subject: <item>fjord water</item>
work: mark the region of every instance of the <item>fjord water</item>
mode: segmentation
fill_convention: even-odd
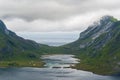
[[[74,41],[78,39],[79,37],[79,32],[21,32],[17,33],[18,35],[26,39],[34,40],[35,41],[39,43],[45,44],[51,46],[60,46]]]
[[[74,64],[78,63],[79,60],[74,58],[73,59],[73,55],[44,55],[42,58],[45,63],[46,63],[44,68],[33,68],[29,67],[19,68],[1,68],[0,71],[0,80],[120,80],[120,77],[110,76],[105,76],[93,74],[94,73],[90,72],[79,70],[69,68],[69,67],[74,65]]]

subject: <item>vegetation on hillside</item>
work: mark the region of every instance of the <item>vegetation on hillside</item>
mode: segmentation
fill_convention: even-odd
[[[86,30],[80,34],[80,38],[76,41],[59,47],[53,47],[41,44],[39,44],[35,42],[30,40],[26,40],[18,36],[13,32],[7,29],[3,22],[0,22],[0,67],[8,67],[15,66],[19,67],[23,66],[40,67],[44,64],[40,58],[42,54],[74,54],[78,58],[81,60],[80,63],[75,66],[75,68],[94,72],[94,73],[111,75],[120,73],[120,36],[120,21],[110,16],[105,16],[100,20],[100,24],[91,26]]]

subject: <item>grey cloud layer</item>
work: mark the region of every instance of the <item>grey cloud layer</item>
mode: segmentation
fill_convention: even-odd
[[[0,12],[0,17],[6,18],[11,17],[17,17],[26,19],[30,20],[42,18],[43,19],[60,19],[67,18],[67,17],[83,13],[85,13],[98,10],[105,9],[109,10],[118,9],[120,8],[120,0],[0,0],[0,8],[1,14]]]
[[[86,28],[87,27],[86,23],[88,23],[93,22],[91,20],[100,16],[107,14],[112,15],[116,17],[120,18],[120,0],[0,0],[0,18],[4,20],[6,22],[10,29],[14,30],[15,31],[22,31],[26,29],[28,31],[66,31],[82,30]],[[35,29],[31,29],[34,28],[30,25],[33,25]],[[31,26],[31,28],[27,27],[30,26]],[[36,24],[33,24],[34,23]],[[51,29],[48,29],[49,28]]]

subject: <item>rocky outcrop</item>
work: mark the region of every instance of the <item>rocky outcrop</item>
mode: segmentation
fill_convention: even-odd
[[[70,51],[77,54],[75,55],[79,55],[79,57],[83,59],[83,63],[85,65],[81,67],[85,68],[83,67],[86,66],[90,66],[84,69],[90,70],[96,72],[94,73],[106,74],[110,74],[119,73],[120,71],[120,64],[119,66],[120,58],[120,21],[111,16],[103,16],[102,18],[88,27],[88,29],[87,29],[81,33],[80,32],[80,36],[78,40],[72,43],[66,45],[64,46],[72,50]]]
[[[78,40],[72,43],[68,44],[68,46],[71,46],[71,44],[73,48],[74,47],[84,48],[89,46],[96,42],[98,43],[96,43],[96,48],[100,48],[100,47],[105,45],[107,41],[111,39],[113,34],[112,35],[112,30],[114,27],[114,25],[117,20],[118,19],[116,19],[111,16],[102,16],[104,17],[100,18],[101,19],[95,22],[91,25],[84,31],[81,33],[80,32],[80,36]],[[105,35],[103,39],[102,38],[101,42],[97,42],[99,40],[96,39],[98,38],[103,35],[104,35]]]

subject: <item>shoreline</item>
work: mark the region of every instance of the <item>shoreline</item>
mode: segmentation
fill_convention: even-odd
[[[4,68],[15,67],[37,67],[42,68],[43,67],[45,63],[41,61],[23,61],[25,62],[21,61],[3,61],[1,62],[0,63],[0,68]]]
[[[46,63],[42,60],[34,60],[36,61],[32,60],[30,61],[0,61],[0,68],[12,68],[10,67],[15,68],[13,67],[18,68],[27,67],[40,68],[44,68],[44,66]],[[74,66],[70,66],[70,68],[78,70],[81,70],[91,72],[95,74],[106,76],[112,76],[117,74],[116,72],[116,74],[113,72],[107,72],[101,71],[100,73],[100,70],[92,68],[90,68],[94,66],[89,65],[84,64],[86,63],[82,63],[82,61],[78,58],[75,57],[75,55],[71,55],[73,56],[71,57],[76,59],[78,63],[77,62]],[[68,55],[66,54],[51,54],[54,55]],[[50,55],[42,55],[45,56],[52,56]]]
[[[75,66],[72,66],[69,68],[79,70],[90,72],[92,72],[94,74],[105,76],[119,76],[120,74],[118,73],[114,74],[100,73],[96,71],[90,70],[89,70],[86,68],[79,67],[79,68]],[[22,68],[26,67],[37,68],[44,68],[45,63],[42,62],[40,65],[24,65],[20,66],[22,65],[17,66],[13,65],[15,66],[8,66],[8,64],[7,64],[4,66],[0,64],[0,68]],[[7,65],[7,66],[6,67],[6,65]]]

